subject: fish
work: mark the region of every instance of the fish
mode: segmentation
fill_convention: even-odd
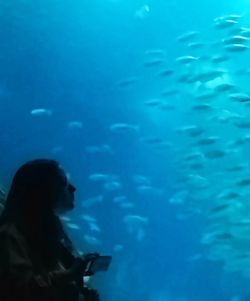
[[[244,93],[231,93],[233,94],[229,94],[229,99],[230,99],[234,101],[241,102],[249,102],[250,100],[250,94]]]
[[[80,214],[80,218],[86,221],[87,222],[91,223],[95,223],[96,222],[96,218],[90,215],[86,214],[82,214],[81,216]]]
[[[231,91],[236,89],[236,86],[234,84],[226,83],[220,83],[222,84],[217,84],[219,85],[215,86],[214,90],[217,92],[224,92]]]
[[[139,19],[145,19],[148,15],[150,12],[150,6],[146,4],[144,5],[135,12],[135,17]]]
[[[226,154],[226,152],[221,150],[210,150],[212,151],[208,151],[204,153],[205,157],[209,159],[218,159],[223,158]]]
[[[152,181],[151,178],[141,175],[135,174],[137,175],[132,176],[132,179],[134,183],[141,185],[151,185]]]
[[[215,239],[222,240],[230,240],[234,238],[234,237],[231,233],[225,232],[221,233],[219,233],[215,235]]]
[[[215,22],[215,27],[218,29],[226,29],[236,25],[237,24],[239,23],[235,20],[230,19],[226,19],[222,18],[224,19],[217,19]]]
[[[95,232],[101,232],[101,230],[99,226],[94,222],[90,223],[89,224],[90,231]]]
[[[236,185],[242,187],[250,186],[250,177],[248,178],[243,178],[237,181],[236,180]]]
[[[161,95],[164,97],[172,96],[177,95],[179,94],[179,90],[175,89],[167,89],[163,91],[162,91]]]
[[[202,259],[202,254],[198,253],[199,254],[195,254],[191,256],[188,258],[188,262],[194,262]]]
[[[232,44],[224,46],[224,49],[229,52],[241,52],[245,51],[249,49],[249,46],[247,46],[243,44]]]
[[[129,77],[129,78],[122,80],[120,80],[117,84],[119,87],[124,88],[129,87],[133,85],[137,82],[138,82],[138,78],[134,77]]]
[[[160,99],[154,98],[156,99],[150,99],[145,102],[145,105],[151,107],[157,107],[161,105],[162,104],[162,100]]]
[[[226,211],[224,210],[228,210],[230,208],[231,210],[231,205],[227,203],[223,203],[225,204],[220,204],[212,208],[209,213],[210,216],[214,214],[220,213]]]
[[[98,196],[93,197],[82,201],[81,206],[87,208],[93,206],[95,204],[99,203],[103,201],[103,197],[102,195],[98,195]]]
[[[176,57],[176,62],[184,64],[189,64],[191,63],[199,60],[199,57],[196,57],[189,55],[185,56],[181,56],[177,58]]]
[[[121,252],[124,248],[124,246],[120,244],[116,244],[113,248],[113,251],[117,253],[117,252]]]
[[[145,236],[145,231],[144,229],[145,227],[148,223],[148,219],[149,218],[138,215],[129,214],[124,216],[123,221],[125,223],[128,233],[135,235],[136,239],[139,241],[141,241]]]
[[[71,222],[72,219],[70,217],[63,215],[61,215],[59,216],[60,220],[61,220],[65,222]]]
[[[241,18],[242,16],[243,15],[234,14],[231,14],[227,15],[221,16],[214,18],[214,22],[218,22],[226,20],[230,19],[228,20],[237,20]]]
[[[118,133],[131,132],[136,132],[136,134],[139,130],[139,126],[135,125],[133,125],[125,123],[115,123],[110,126],[110,130],[114,133]]]
[[[144,229],[148,222],[149,221],[147,217],[145,217],[138,215],[126,215],[125,217],[124,215],[123,221],[126,225],[126,226],[128,233],[133,234],[135,235],[137,240],[140,241],[145,237],[145,231]]]
[[[238,36],[234,36],[227,38],[223,39],[222,42],[227,45],[228,44],[239,44],[244,43],[250,40],[249,39],[249,38],[244,36],[236,35]]]
[[[98,246],[102,244],[101,240],[98,239],[94,236],[85,234],[83,237],[85,242],[90,245],[97,246],[98,244]]]
[[[150,185],[141,185],[137,187],[137,191],[139,194],[151,196],[158,196],[163,194],[163,191],[161,189],[154,187]]]
[[[125,202],[124,203],[120,203],[120,208],[125,209],[133,208],[134,206],[134,204],[133,203]]]
[[[116,181],[110,181],[112,182],[108,182],[104,184],[104,188],[105,190],[110,192],[120,190],[122,189],[122,187],[121,183],[120,183]]]
[[[127,197],[122,195],[123,196],[117,196],[113,198],[113,202],[116,203],[122,203],[127,202]]]
[[[166,53],[163,49],[150,49],[145,51],[145,55],[150,56],[154,56],[159,57],[157,56],[163,57],[167,54]]]
[[[59,153],[63,151],[63,147],[61,146],[56,146],[52,148],[51,151],[54,155],[55,154]]]
[[[233,123],[236,127],[244,129],[249,129],[250,127],[250,121],[247,119],[244,119],[240,120],[234,121],[234,123]]]
[[[193,170],[200,170],[205,168],[205,167],[204,163],[192,163],[188,165],[189,168]]]
[[[163,69],[165,70],[161,70],[158,74],[158,76],[162,77],[166,77],[170,76],[174,74],[174,70],[172,69]]]
[[[176,193],[171,197],[170,196],[169,203],[172,204],[179,205],[185,203],[189,195],[189,192],[186,190],[182,191],[180,191]]]
[[[148,224],[149,220],[148,218],[143,216],[132,214],[128,214],[123,217],[123,221],[124,223],[133,227],[137,227],[139,226]]]
[[[211,59],[212,62],[216,64],[224,62],[229,60],[231,58],[227,55],[223,54],[218,54],[220,55],[214,55]]]
[[[216,92],[212,90],[209,91],[207,91],[196,95],[193,97],[197,100],[206,100],[214,98],[217,96]]]
[[[204,47],[206,45],[204,43],[200,42],[191,42],[193,43],[189,43],[187,46],[192,49],[200,49]]]
[[[164,59],[160,58],[153,58],[155,59],[148,60],[143,63],[145,68],[146,66],[147,68],[152,67],[158,66],[164,63]]]
[[[192,137],[196,137],[201,136],[204,132],[205,134],[205,129],[196,125],[192,125],[188,126],[184,126],[176,129],[176,132],[179,133],[183,133],[187,134]]]
[[[241,194],[232,190],[228,190],[230,191],[225,191],[220,193],[217,197],[219,200],[228,200],[237,199],[241,197]]]
[[[188,32],[183,34],[177,37],[176,40],[179,42],[186,42],[191,40],[195,38],[200,33],[197,31],[190,31]]]
[[[248,227],[246,228],[250,227],[250,219],[241,219],[240,221],[234,222],[231,224],[234,226],[241,227],[245,227],[243,228]]]
[[[90,145],[85,147],[85,152],[92,154],[102,153],[113,154],[114,154],[114,152],[111,146],[107,144],[103,144],[103,145],[96,146],[94,145]]]
[[[207,178],[199,175],[200,174],[189,174],[187,177],[188,183],[194,186],[195,186],[196,189],[207,189],[205,188],[209,187],[209,182]]]
[[[245,37],[250,37],[250,28],[242,28],[239,34]]]
[[[243,117],[240,115],[234,112],[227,110],[224,109],[219,111],[218,110],[217,114],[211,117],[211,120],[216,120],[222,122],[220,123],[232,122],[240,120],[242,120]]]
[[[234,295],[236,296],[232,296],[230,300],[231,301],[243,301],[241,297],[238,295]]]
[[[151,136],[153,137],[148,136],[150,137],[142,137],[140,140],[144,143],[152,145],[157,145],[163,142],[162,138],[156,137]]]
[[[203,153],[196,151],[198,152],[193,152],[185,155],[184,158],[184,160],[189,162],[190,161],[197,160],[201,159],[201,161],[204,157]]]
[[[82,129],[83,127],[83,123],[80,121],[70,121],[67,126],[68,126],[69,129]]]
[[[214,108],[208,103],[204,103],[202,104],[197,104],[192,106],[192,110],[197,111],[209,111]]]
[[[233,73],[237,76],[248,76],[250,73],[250,69],[246,68],[248,69],[242,68],[237,70]]]
[[[30,112],[31,115],[34,116],[48,116],[48,117],[52,116],[53,112],[51,109],[42,108],[38,108],[36,109],[32,109]]]
[[[212,81],[223,76],[226,72],[225,70],[215,69],[211,69],[213,70],[208,70],[201,72],[200,72],[193,76],[193,77],[192,81],[195,82],[199,81],[202,82],[207,82]]]
[[[203,138],[197,141],[197,145],[208,145],[215,144],[219,139],[219,137],[217,136],[208,136],[210,137]]]
[[[164,142],[164,141],[160,143],[155,145],[154,149],[157,151],[163,151],[169,149],[171,149],[173,147],[172,143],[168,142]]]
[[[238,165],[227,167],[225,170],[229,172],[240,172],[246,169],[247,167],[247,165],[245,164],[238,164]]]
[[[66,222],[66,226],[71,229],[76,230],[80,230],[81,229],[79,225],[72,223]]]
[[[106,174],[96,173],[91,174],[88,178],[90,179],[88,180],[95,181],[106,181],[111,178],[111,176]]]

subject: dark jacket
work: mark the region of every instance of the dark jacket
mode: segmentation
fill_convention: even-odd
[[[80,291],[77,285],[74,281],[67,281],[60,277],[62,271],[66,269],[69,264],[69,257],[66,249],[62,246],[60,251],[53,266],[47,267],[43,262],[40,256],[33,251],[24,236],[15,224],[8,223],[0,226],[0,301],[75,301],[84,300],[79,294]]]

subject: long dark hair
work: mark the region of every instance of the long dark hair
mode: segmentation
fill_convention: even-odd
[[[36,159],[26,163],[19,168],[14,176],[5,204],[4,209],[0,218],[0,224],[13,223],[15,224],[23,213],[24,208],[27,208],[27,200],[30,193],[34,187],[41,185],[45,186],[52,191],[60,182],[63,185],[67,183],[67,179],[63,170],[57,161],[46,159]],[[73,248],[70,240],[64,231],[60,220],[54,213],[55,205],[52,198],[45,216],[46,220],[44,232],[44,241],[39,243],[49,246],[51,250],[63,240],[64,240],[69,248]],[[32,202],[36,202],[38,200],[32,200]],[[53,257],[53,254],[46,254],[49,255]]]
[[[52,190],[58,182],[63,181],[67,181],[64,173],[58,162],[54,160],[44,159],[36,159],[38,160],[33,160],[26,163],[19,168],[14,176],[9,192],[6,199],[5,209],[3,213],[3,217],[7,220],[15,219],[18,214],[22,214],[21,210],[24,206],[28,199],[28,196],[34,187],[39,185],[43,185]],[[51,210],[54,205],[51,200]]]

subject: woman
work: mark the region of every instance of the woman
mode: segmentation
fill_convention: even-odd
[[[38,159],[26,163],[17,171],[13,179],[0,220],[0,301],[15,301],[19,300],[28,301],[57,301],[100,300],[95,290],[83,288],[83,276],[88,260],[97,255],[90,254],[82,258],[73,257],[73,250],[71,242],[63,230],[61,223],[55,212],[74,209],[74,197],[75,187],[69,183],[63,170],[55,160]]]

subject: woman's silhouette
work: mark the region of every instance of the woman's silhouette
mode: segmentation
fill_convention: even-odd
[[[26,163],[16,172],[0,218],[0,301],[15,301],[19,300],[28,301],[53,301],[100,300],[95,290],[83,288],[82,281],[88,257],[80,258],[74,257],[72,243],[64,231],[60,221],[55,212],[60,211],[67,211],[74,208],[74,193],[76,189],[68,180],[63,170],[55,160],[37,159]]]

